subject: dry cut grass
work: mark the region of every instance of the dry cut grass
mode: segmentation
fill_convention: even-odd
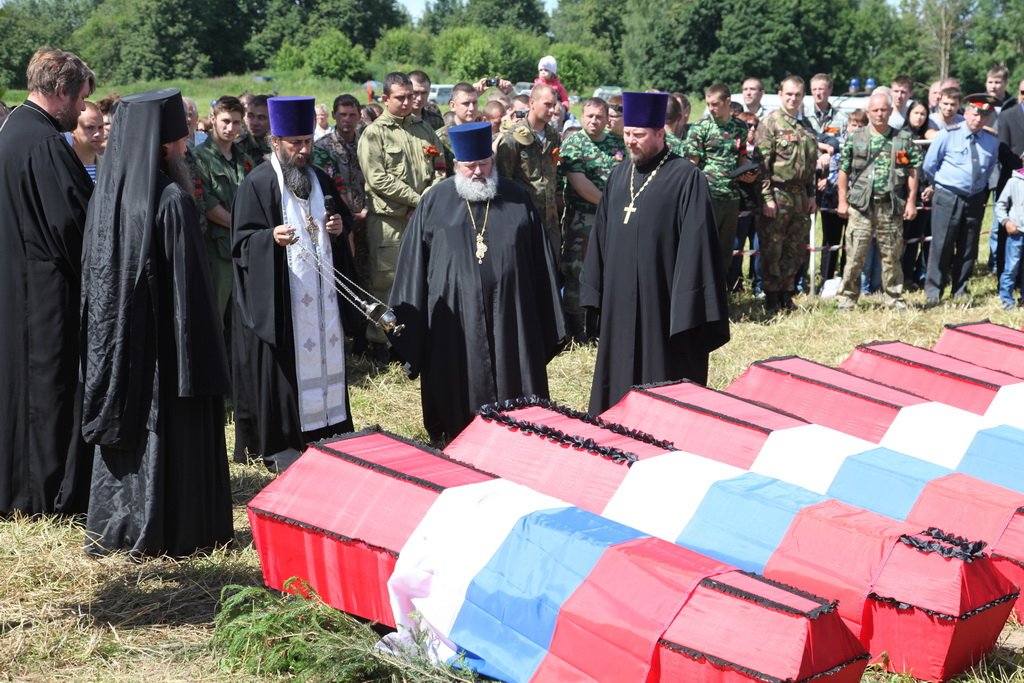
[[[83,531],[73,520],[15,518],[0,522],[0,681],[275,681],[286,677],[244,668],[210,646],[221,589],[226,585],[258,586],[262,580],[243,506],[272,476],[256,467],[231,464],[237,538],[235,547],[182,560],[162,559],[134,562],[120,556],[96,559],[82,553]],[[711,386],[723,389],[754,360],[793,353],[832,365],[841,362],[856,344],[876,339],[897,339],[928,347],[939,337],[943,324],[987,319],[1018,327],[1023,322],[1019,313],[1007,313],[998,308],[989,279],[975,282],[976,299],[968,305],[947,304],[929,311],[920,310],[921,295],[908,297],[913,309],[903,316],[884,309],[876,297],[863,298],[859,311],[840,315],[830,302],[798,297],[800,312],[768,321],[755,303],[736,298],[732,342],[712,355]],[[356,362],[349,369],[353,410],[358,427],[376,424],[403,435],[423,440],[418,383],[407,381],[397,368],[378,373]],[[552,398],[580,410],[587,406],[595,349],[571,348],[553,361],[549,368]],[[1024,683],[1024,629],[1008,625],[999,648],[986,662],[960,680],[978,683]],[[910,679],[869,671],[864,680],[896,682]]]

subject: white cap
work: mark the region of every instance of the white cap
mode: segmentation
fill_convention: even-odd
[[[557,63],[554,57],[550,55],[542,57],[538,64],[538,71],[542,70],[546,70],[553,74],[557,74]]]

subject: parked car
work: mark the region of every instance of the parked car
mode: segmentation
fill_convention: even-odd
[[[447,105],[451,100],[454,84],[432,84],[430,90],[428,97],[428,101],[433,102],[439,105]]]
[[[531,82],[518,82],[514,84],[512,91],[514,96],[523,95],[529,95],[532,89],[534,84]]]
[[[610,85],[602,85],[594,90],[593,96],[606,100],[613,96],[622,96],[622,87]]]

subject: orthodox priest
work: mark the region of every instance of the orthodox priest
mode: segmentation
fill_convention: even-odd
[[[447,129],[456,163],[455,174],[425,194],[402,240],[390,302],[405,331],[391,340],[412,378],[420,373],[424,425],[435,443],[455,437],[471,420],[475,410],[486,403],[533,394],[544,397],[548,395],[546,365],[560,349],[565,333],[557,285],[553,250],[544,233],[540,217],[525,189],[513,180],[499,176],[492,156],[490,123],[481,121]]]
[[[81,438],[81,418],[79,316],[82,234],[93,183],[62,133],[76,129],[79,114],[95,86],[95,75],[79,57],[63,50],[44,48],[34,54],[27,69],[28,99],[4,119],[0,132],[0,438],[0,517],[16,511],[26,514],[86,512],[91,452]]]
[[[351,229],[352,217],[327,174],[310,163],[315,122],[314,99],[309,97],[277,97],[268,99],[273,155],[249,174],[238,189],[232,213],[232,256],[234,264],[233,376],[236,423],[236,457],[262,456],[269,469],[282,470],[296,460],[307,443],[352,430],[345,371],[344,334],[360,323],[356,309],[342,299],[336,289],[336,271],[343,280],[352,278],[352,259],[343,234]]]
[[[179,89],[160,89],[121,98],[104,156],[104,165],[89,209],[84,238],[82,312],[83,437],[96,447],[87,522],[87,551],[96,555],[124,549],[134,554],[182,556],[230,542],[233,537],[230,491],[224,433],[224,396],[229,390],[227,362],[222,343],[217,306],[193,193],[194,185],[185,160],[186,116]]]
[[[711,195],[704,174],[694,164],[668,151],[663,128],[668,95],[663,93],[623,93],[624,140],[630,160],[613,170],[599,204],[581,280],[581,305],[600,311],[599,345],[589,411],[596,416],[618,401],[635,384],[689,379],[702,384],[707,382],[709,353],[729,340],[727,300]]]

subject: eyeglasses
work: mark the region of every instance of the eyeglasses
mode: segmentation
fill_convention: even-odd
[[[756,129],[758,128],[758,124],[756,123],[747,123],[746,125],[748,129]]]
[[[620,114],[623,112],[623,106],[621,105],[609,105],[609,110]]]

